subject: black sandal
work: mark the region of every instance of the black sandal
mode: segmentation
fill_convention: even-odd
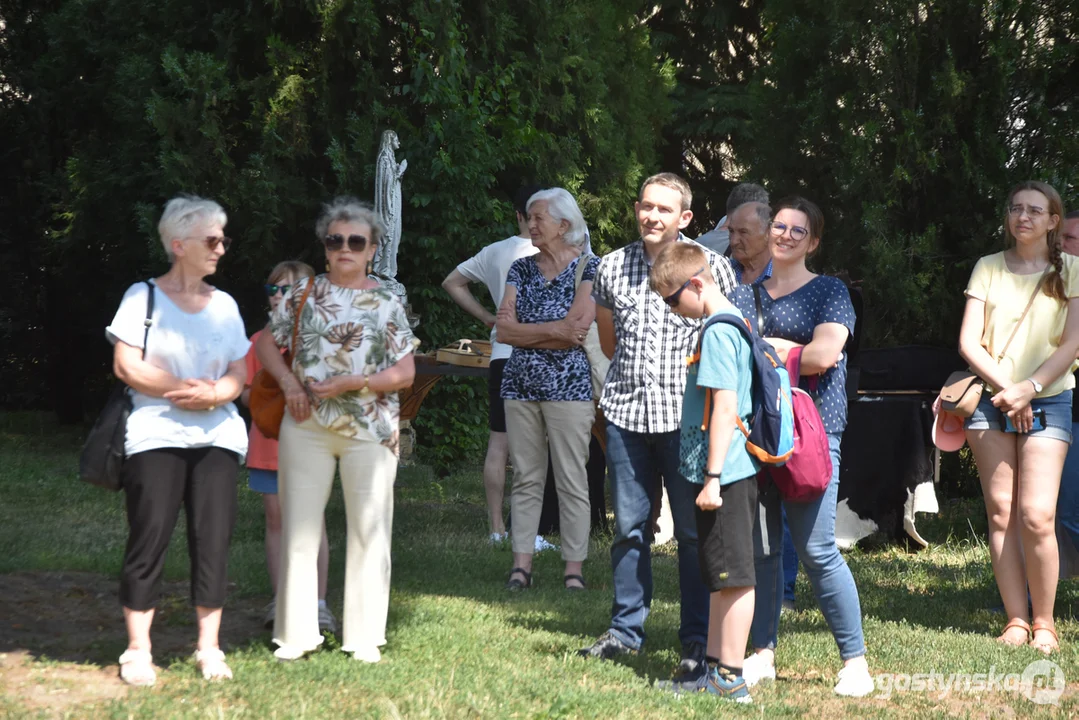
[[[566,590],[571,591],[581,591],[587,589],[587,585],[584,578],[580,575],[576,574],[568,574],[564,576],[564,585]],[[572,580],[580,582],[580,586],[572,585],[567,584]]]
[[[514,567],[510,574],[510,577],[505,586],[509,591],[517,591],[523,589],[528,589],[532,587],[532,574],[520,567]],[[517,573],[524,577],[524,581],[514,577]]]

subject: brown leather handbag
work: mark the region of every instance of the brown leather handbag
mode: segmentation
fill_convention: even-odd
[[[276,379],[266,368],[262,368],[255,375],[250,384],[249,405],[253,423],[266,438],[277,439],[286,409],[285,395]],[[296,348],[302,310],[314,285],[313,277],[304,292],[297,310],[290,349],[282,356],[291,370],[293,360],[291,348]]]
[[[970,417],[976,409],[985,388],[985,382],[978,376],[969,370],[952,372],[947,379],[940,393],[941,410],[962,418]],[[996,359],[998,363],[1002,360],[1017,332],[1031,308],[1046,279],[1047,274],[1043,274],[1011,334]]]

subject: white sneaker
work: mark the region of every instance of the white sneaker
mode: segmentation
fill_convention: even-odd
[[[283,662],[296,660],[304,656],[307,652],[296,647],[282,645],[275,649],[274,654],[276,659]]]
[[[860,664],[842,668],[838,674],[838,681],[834,688],[834,692],[838,695],[849,697],[866,697],[875,691],[875,683],[866,666]]]
[[[362,662],[371,663],[378,663],[381,659],[381,654],[379,649],[376,645],[372,647],[354,651],[353,654],[354,659]]]
[[[537,553],[547,550],[558,550],[558,546],[548,542],[541,536],[537,535],[536,538],[534,548],[534,552]]]
[[[508,539],[508,532],[499,533],[495,532],[490,534],[488,540],[488,544],[493,546],[500,545]]]
[[[768,663],[761,654],[753,653],[743,661],[743,667],[742,676],[746,683],[747,687],[752,687],[764,680],[769,680],[774,681],[776,678],[776,673],[774,665]]]

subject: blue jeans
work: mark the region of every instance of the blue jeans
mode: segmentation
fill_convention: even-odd
[[[1073,442],[1069,448],[1062,472],[1057,508],[1057,514],[1058,520],[1077,550],[1079,550],[1079,442]],[[1073,438],[1079,438],[1079,423],[1074,423],[1072,430]]]
[[[761,489],[759,496],[759,526],[754,533],[757,578],[755,610],[751,631],[753,647],[775,649],[783,594],[782,509],[786,514],[795,548],[804,566],[823,614],[837,643],[841,658],[845,661],[865,654],[858,592],[851,573],[836,544],[835,525],[839,481],[841,433],[827,435],[833,466],[832,479],[824,495],[817,500],[806,503],[782,501],[773,484]]]
[[[653,591],[651,563],[651,513],[653,497],[662,476],[668,495],[677,543],[681,609],[679,637],[684,647],[690,641],[706,644],[709,612],[709,593],[702,580],[698,558],[697,532],[694,510],[700,487],[685,480],[679,473],[679,431],[651,434],[631,432],[607,422],[607,462],[610,473],[615,535],[611,551],[614,592],[610,632],[629,647],[639,650],[645,640],[644,624],[649,612]]]

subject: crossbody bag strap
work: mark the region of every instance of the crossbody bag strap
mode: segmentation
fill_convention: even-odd
[[[1016,335],[1020,327],[1024,321],[1048,276],[1048,267],[1037,284],[1023,312],[1011,333],[1003,348],[998,355],[996,359],[998,363],[1002,360]]]
[[[291,356],[290,371],[293,371],[295,360],[297,353],[295,349],[297,345],[300,326],[301,323],[302,311],[311,292],[316,278],[311,278],[301,298],[300,303],[297,309],[294,324],[294,328],[290,345],[289,350]]]
[[[142,350],[142,359],[145,360],[147,349],[149,332],[153,322],[152,318],[155,302],[155,285],[149,280],[144,281],[148,288],[148,294],[146,311],[146,315],[144,321],[144,342]]]
[[[585,270],[591,256],[591,253],[582,253],[575,273],[575,288],[579,288],[582,281],[584,270]]]
[[[760,337],[764,337],[763,329],[764,327],[764,322],[762,304],[760,293],[760,288],[759,284],[752,284],[753,288],[757,321],[757,333]]]

